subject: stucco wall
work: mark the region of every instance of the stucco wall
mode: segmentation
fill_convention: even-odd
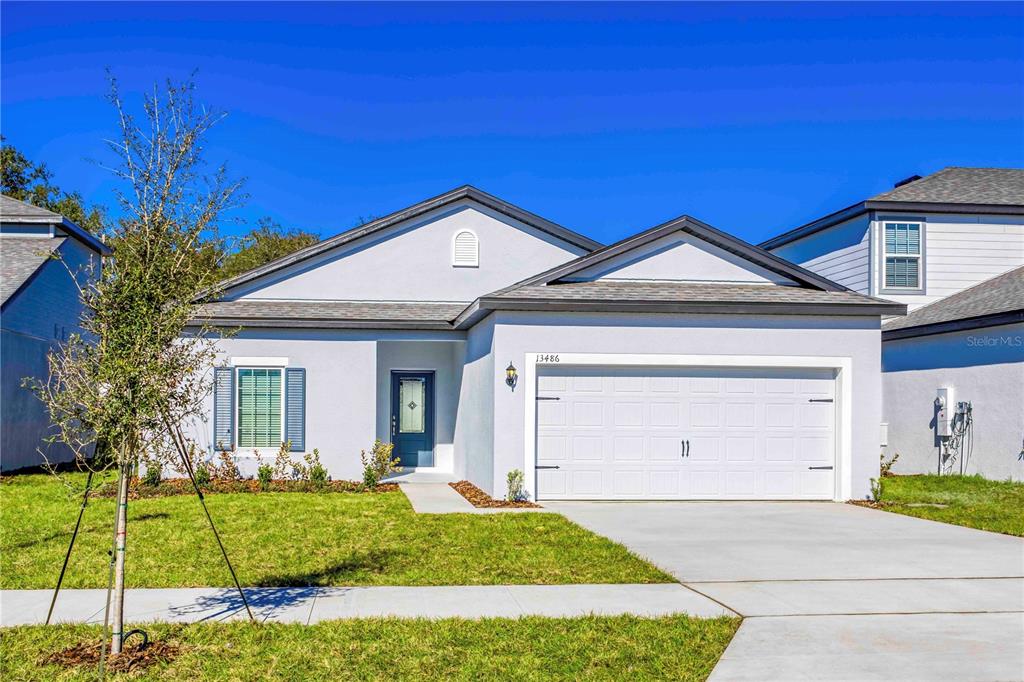
[[[894,469],[897,473],[933,473],[938,471],[940,452],[935,426],[935,400],[938,387],[952,387],[955,392],[954,401],[971,401],[973,408],[974,451],[966,462],[965,473],[982,475],[988,478],[1024,480],[1024,462],[1020,458],[1024,442],[1024,323],[991,328],[885,342],[883,346],[883,420],[889,423],[887,455],[900,454]]]
[[[597,353],[816,356],[848,356],[852,362],[852,497],[863,498],[869,494],[869,479],[878,475],[881,410],[880,340],[879,318],[806,318],[794,316],[600,315],[576,315],[499,313],[494,330],[494,366],[492,373],[494,404],[494,470],[489,488],[477,483],[493,494],[504,495],[507,471],[534,465],[525,461],[525,391],[510,391],[498,373],[510,361],[524,364],[527,353]]]
[[[455,434],[455,460],[454,473],[456,477],[467,479],[488,490],[493,479],[494,421],[494,382],[497,375],[494,356],[492,352],[494,325],[494,317],[490,316],[477,324],[468,331],[463,362],[463,369]]]
[[[570,260],[586,251],[468,200],[442,208],[385,230],[366,239],[334,250],[230,292],[230,297],[267,299],[333,300],[471,301],[478,297]],[[479,239],[479,267],[452,267],[452,241],[456,233],[467,229],[473,231]]]

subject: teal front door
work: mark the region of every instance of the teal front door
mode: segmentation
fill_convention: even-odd
[[[391,392],[392,397],[391,422],[392,442],[394,446],[394,452],[403,467],[430,467],[434,465],[434,372],[418,372],[392,371]]]

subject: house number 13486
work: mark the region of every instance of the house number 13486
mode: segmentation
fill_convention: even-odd
[[[535,360],[539,363],[556,363],[560,362],[559,355],[557,354],[538,354]]]

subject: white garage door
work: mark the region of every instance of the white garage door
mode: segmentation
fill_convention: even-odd
[[[537,497],[543,499],[833,499],[835,483],[835,382],[832,370],[758,369],[672,369],[552,366],[540,368],[537,389]]]

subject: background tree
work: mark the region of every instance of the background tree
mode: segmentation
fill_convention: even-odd
[[[224,256],[221,271],[222,278],[227,279],[317,243],[320,239],[319,234],[295,228],[286,229],[268,217],[260,218],[256,227],[239,239],[236,250]]]
[[[119,138],[108,143],[119,161],[111,169],[123,185],[116,195],[123,216],[109,226],[106,233],[114,257],[105,260],[102,272],[81,288],[83,334],[74,336],[49,354],[49,380],[35,386],[59,429],[59,438],[73,449],[80,463],[95,471],[116,469],[119,476],[115,544],[111,568],[113,595],[107,606],[112,620],[111,654],[122,651],[128,481],[142,457],[179,466],[176,456],[193,446],[182,433],[181,424],[201,416],[201,402],[211,389],[206,369],[215,363],[215,330],[203,328],[185,333],[194,313],[194,300],[216,291],[217,268],[207,249],[219,243],[217,226],[223,212],[240,200],[239,183],[229,180],[223,166],[208,175],[202,159],[204,137],[223,116],[194,103],[194,83],[170,84],[143,99],[140,123],[127,109],[112,80],[110,99],[118,114]],[[105,446],[92,458],[96,442]],[[29,177],[39,171],[26,166]]]
[[[32,162],[19,150],[0,137],[0,193],[11,197],[60,214],[96,235],[103,231],[105,212],[101,206],[87,206],[80,193],[63,191],[53,183],[52,174],[45,164]]]

